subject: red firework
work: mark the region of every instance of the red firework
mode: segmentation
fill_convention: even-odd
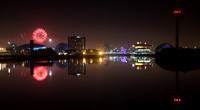
[[[48,36],[46,31],[45,30],[41,28],[36,28],[38,29],[34,30],[32,38],[34,38],[32,39],[38,43],[43,43],[47,40],[47,36]]]
[[[34,70],[33,76],[37,81],[41,81],[45,79],[46,79],[46,78],[48,75],[48,69],[47,71],[46,67],[42,66],[37,66],[39,67],[35,67]]]

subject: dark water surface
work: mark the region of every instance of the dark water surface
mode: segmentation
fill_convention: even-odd
[[[93,59],[73,59],[53,61],[35,61],[13,62],[0,62],[0,106],[9,109],[13,108],[18,109],[52,109],[50,108],[58,109],[60,108],[69,109],[123,109],[142,108],[147,107],[151,108],[160,107],[164,108],[185,107],[198,107],[200,95],[200,70],[195,70],[186,72],[176,71],[170,71],[163,69],[155,63],[155,59],[151,57],[137,57],[133,56],[129,57],[114,57],[105,57]]]

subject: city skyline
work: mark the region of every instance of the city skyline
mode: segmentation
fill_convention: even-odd
[[[188,2],[176,0],[172,1],[145,1],[147,0],[137,1],[126,0],[122,1],[104,0],[87,0],[83,1],[79,0],[70,0],[64,1],[60,0],[56,1],[48,1],[44,0],[40,1],[34,0],[26,1],[20,0],[18,1],[4,1],[1,3],[0,12],[2,17],[0,19],[0,39],[1,37],[0,46],[5,46],[8,41],[18,44],[23,44],[28,43],[32,36],[33,31],[37,28],[42,28],[46,30],[48,34],[48,38],[52,38],[52,46],[62,42],[67,43],[68,36],[82,36],[87,37],[86,48],[98,48],[103,47],[104,43],[108,43],[112,47],[127,47],[128,45],[136,43],[137,41],[146,42],[153,45],[155,49],[159,44],[167,42],[175,46],[175,18],[172,12],[176,9],[181,9],[182,13],[180,19],[180,46],[186,46],[191,47],[195,46],[200,47],[199,36],[199,29],[198,27],[200,23],[198,13],[199,9],[197,4],[193,1],[188,1]]]

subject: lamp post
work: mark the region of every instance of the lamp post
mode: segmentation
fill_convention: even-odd
[[[50,38],[49,37],[49,43],[51,49],[51,47],[52,39]]]
[[[179,17],[181,13],[181,12],[180,8],[179,10],[175,10],[174,12],[175,16],[175,47],[178,48],[179,48]]]

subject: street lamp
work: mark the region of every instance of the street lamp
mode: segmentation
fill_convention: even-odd
[[[49,40],[49,41],[51,45],[52,40],[51,37]]]
[[[51,48],[52,39],[50,37],[49,42]]]

